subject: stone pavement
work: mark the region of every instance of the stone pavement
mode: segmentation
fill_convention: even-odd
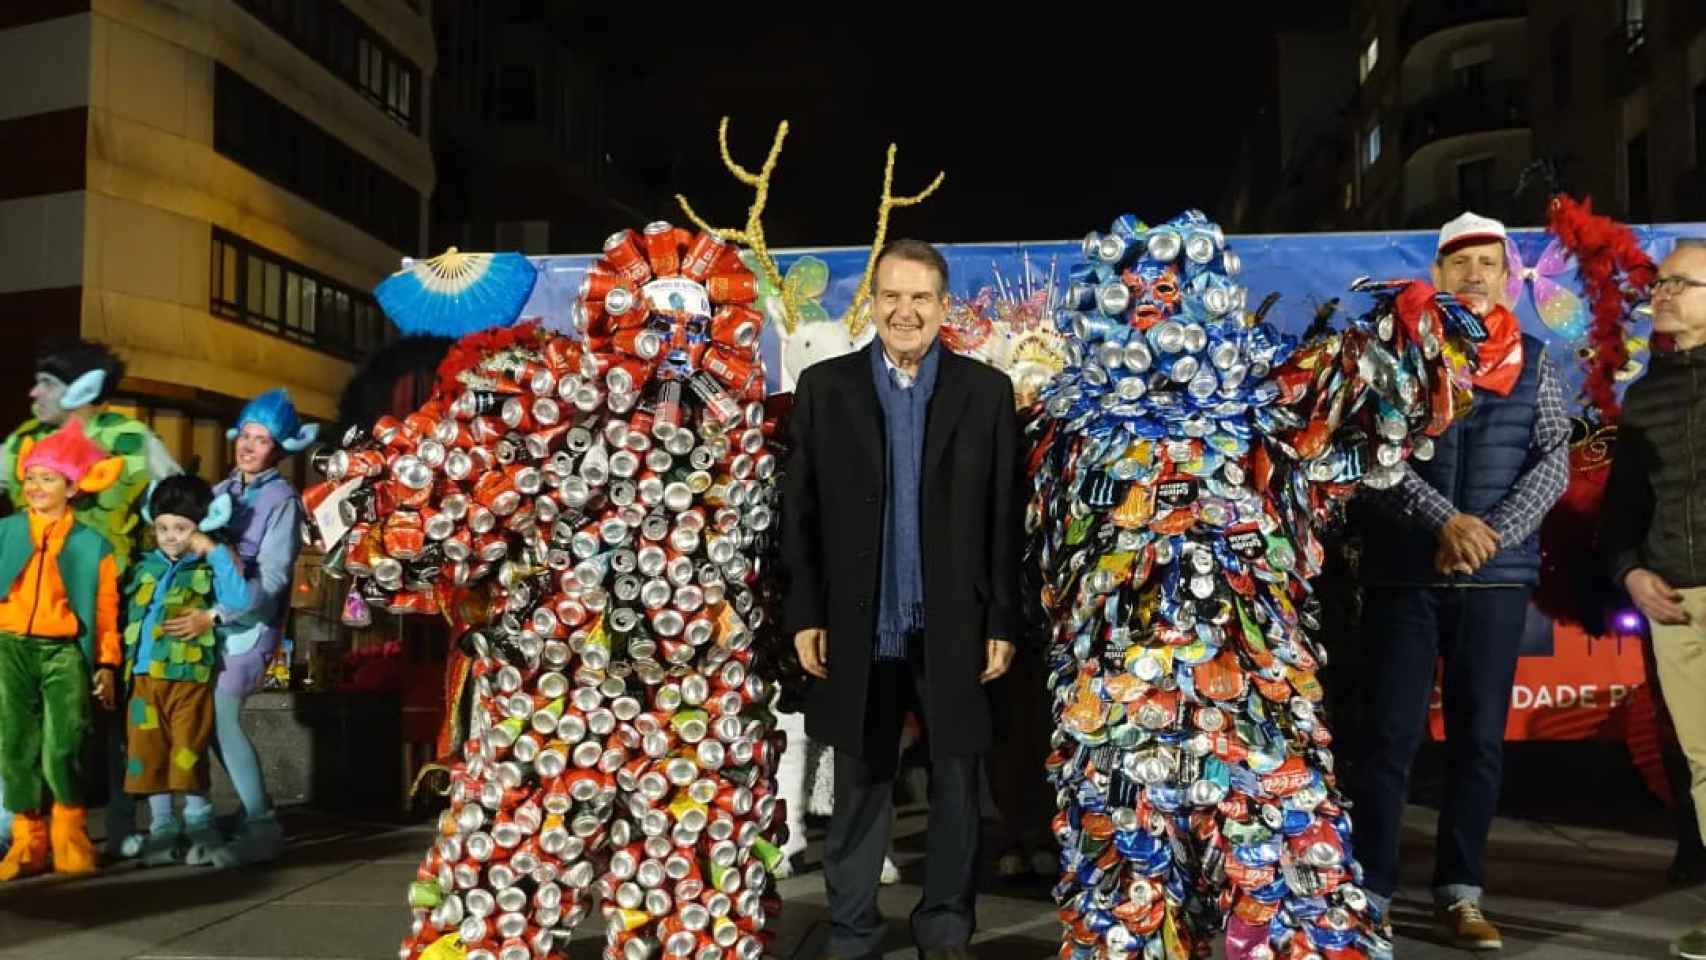
[[[404,893],[431,832],[425,825],[404,827],[327,818],[299,810],[287,819],[293,838],[287,858],[275,866],[213,873],[188,867],[148,871],[126,866],[83,880],[40,878],[0,887],[0,958],[62,958],[82,960],[380,960],[393,957],[407,918]],[[1661,877],[1671,850],[1664,840],[1611,831],[1502,819],[1496,823],[1489,854],[1489,913],[1507,937],[1504,956],[1568,960],[1616,957],[1665,958],[1668,938],[1706,914],[1706,889],[1666,890]],[[1057,929],[1045,882],[1001,883],[988,876],[982,886],[975,954],[982,960],[1038,960],[1053,954]],[[1406,885],[1395,908],[1402,960],[1468,956],[1429,942],[1426,888],[1432,810],[1413,806],[1408,813]],[[815,957],[826,935],[822,875],[817,869],[821,837],[815,829],[805,871],[780,885],[789,906],[775,926],[779,957]],[[898,821],[896,851],[904,882],[881,893],[882,908],[890,920],[887,957],[911,957],[904,920],[918,896],[926,822],[922,810],[908,809]],[[596,960],[603,939],[593,918],[572,944],[574,960]]]

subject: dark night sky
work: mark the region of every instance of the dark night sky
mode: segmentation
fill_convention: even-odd
[[[624,57],[613,72],[610,152],[617,163],[667,195],[680,191],[719,226],[742,221],[750,194],[723,171],[714,146],[717,117],[730,114],[735,158],[755,168],[779,119],[791,123],[765,223],[776,246],[868,244],[873,233],[886,144],[899,143],[895,192],[913,193],[944,169],[948,182],[925,205],[895,213],[890,233],[958,243],[1079,236],[1127,210],[1153,221],[1197,205],[1213,213],[1236,163],[1244,127],[1264,121],[1267,43],[1276,27],[1335,20],[1338,4],[1302,13],[1231,4],[1197,4],[1200,14],[1155,11],[1092,18],[1089,4],[1060,4],[1045,18],[1035,9],[1001,15],[971,7],[955,22],[923,27],[870,14],[859,21],[827,25],[713,18],[673,24],[677,55]],[[611,25],[592,19],[583,35],[597,41]],[[652,214],[679,220],[672,203]]]

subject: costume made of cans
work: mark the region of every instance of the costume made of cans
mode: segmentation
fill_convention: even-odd
[[[432,399],[414,413],[353,430],[323,464],[329,479],[304,497],[329,548],[328,570],[347,569],[365,602],[396,613],[443,613],[472,659],[469,734],[450,770],[450,807],[408,893],[415,920],[399,954],[407,960],[460,946],[470,960],[567,957],[570,934],[593,908],[603,911],[611,960],[683,957],[705,960],[757,960],[778,901],[770,886],[786,817],[775,797],[774,766],[781,747],[756,637],[769,626],[770,589],[765,580],[775,465],[758,356],[754,277],[716,236],[655,224],[613,235],[580,291],[571,338],[528,323],[468,335],[451,348]]]
[[[1324,559],[1317,532],[1360,482],[1384,488],[1398,480],[1405,456],[1425,457],[1466,397],[1465,343],[1483,335],[1473,314],[1421,283],[1357,283],[1376,303],[1367,317],[1301,343],[1252,316],[1234,279],[1240,265],[1217,227],[1195,210],[1153,229],[1127,215],[1087,240],[1057,320],[1070,354],[1066,369],[1045,388],[1028,422],[1034,490],[1028,515],[1029,566],[1051,629],[1048,663],[1056,728],[1047,771],[1056,789],[1063,875],[1055,891],[1065,929],[1061,957],[1206,958],[1224,926],[1229,957],[1292,960],[1387,956],[1350,850],[1351,825],[1340,798],[1316,672],[1324,656],[1310,636],[1317,618],[1309,581]]]

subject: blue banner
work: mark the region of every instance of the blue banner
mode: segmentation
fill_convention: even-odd
[[[1433,231],[1409,232],[1232,236],[1228,244],[1243,260],[1241,280],[1248,288],[1252,308],[1273,291],[1282,297],[1267,319],[1285,331],[1299,332],[1310,322],[1319,304],[1341,297],[1341,309],[1358,313],[1363,306],[1344,292],[1353,279],[1364,276],[1380,278],[1428,277],[1437,237]],[[1064,287],[1067,269],[1080,258],[1079,242],[957,244],[940,247],[950,266],[950,293],[969,300],[987,288],[1016,298],[1047,287],[1052,277],[1056,292]],[[1523,282],[1515,307],[1525,330],[1545,340],[1571,387],[1579,386],[1582,374],[1577,358],[1582,330],[1569,325],[1549,326],[1536,309],[1536,290],[1546,291],[1548,280],[1566,292],[1580,289],[1572,266],[1544,257],[1550,238],[1543,230],[1513,230],[1511,247],[1537,282]],[[567,330],[569,309],[588,268],[598,257],[589,255],[531,257],[540,268],[540,278],[522,316],[543,318],[551,327]],[[802,256],[813,255],[829,266],[829,286],[819,301],[832,318],[842,316],[852,300],[869,256],[868,247],[774,251],[779,267],[784,273]],[[1635,233],[1656,261],[1668,253],[1678,236],[1706,236],[1706,223],[1634,226]],[[763,347],[772,391],[783,390],[778,332],[767,328]],[[1648,322],[1640,316],[1631,332],[1636,360],[1643,360]]]

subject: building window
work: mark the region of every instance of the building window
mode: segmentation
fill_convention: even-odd
[[[372,297],[301,266],[229,232],[214,227],[211,246],[210,313],[346,359],[360,359],[385,343],[390,337],[390,326]]]
[[[1485,98],[1488,85],[1488,73],[1493,57],[1493,50],[1490,44],[1481,44],[1453,52],[1450,62],[1454,89],[1466,97],[1478,100]]]
[[[246,10],[355,88],[398,123],[415,134],[420,132],[418,93],[420,72],[417,66],[389,45],[361,19],[335,0],[237,0]]]
[[[1550,65],[1553,105],[1557,108],[1564,108],[1569,106],[1572,94],[1573,62],[1572,57],[1572,36],[1569,21],[1562,21],[1553,29],[1550,39]]]
[[[1648,144],[1647,132],[1643,131],[1627,142],[1626,149],[1626,160],[1628,183],[1628,218],[1635,223],[1648,223],[1651,219],[1651,195],[1649,179]]]
[[[1458,204],[1464,210],[1487,211],[1493,209],[1493,186],[1494,160],[1490,157],[1457,163],[1456,171]]]
[[[416,251],[420,224],[420,193],[221,64],[217,64],[215,81],[214,150],[271,182],[345,220],[400,251]]]
[[[1359,58],[1358,68],[1359,76],[1359,82],[1365,82],[1377,65],[1379,57],[1379,47],[1378,34],[1370,37]]]
[[[1381,126],[1377,120],[1365,133],[1363,139],[1362,161],[1364,169],[1372,168],[1379,159],[1381,152]]]

